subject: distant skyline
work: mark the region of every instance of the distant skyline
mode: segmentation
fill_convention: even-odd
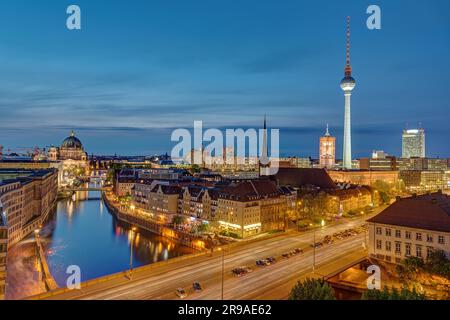
[[[0,2],[0,144],[8,148],[59,145],[73,128],[89,154],[130,154],[139,155],[169,152],[175,144],[169,140],[173,128],[192,128],[194,120],[202,120],[205,127],[230,128],[262,127],[263,117],[267,113],[269,127],[280,128],[280,154],[318,157],[319,139],[329,122],[331,134],[337,137],[337,158],[341,158],[344,115],[344,101],[339,83],[344,74],[346,15],[352,17],[352,60],[353,74],[358,84],[352,95],[352,134],[353,158],[370,156],[372,150],[382,150],[400,157],[402,129],[422,126],[426,131],[427,157],[450,157],[448,145],[450,109],[448,86],[450,82],[449,0],[435,0],[427,2],[395,0],[377,1],[382,10],[382,29],[374,32],[366,28],[366,8],[370,3],[363,1],[340,2],[334,1],[239,1],[109,1],[91,0],[61,1],[42,0],[37,3],[25,0],[9,0]],[[69,4],[78,4],[82,11],[82,31],[68,31],[65,27],[66,9]]]

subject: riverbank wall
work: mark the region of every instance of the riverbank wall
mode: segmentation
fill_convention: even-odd
[[[204,241],[190,234],[175,230],[163,224],[157,223],[143,218],[136,215],[132,215],[122,211],[113,204],[108,198],[104,192],[102,192],[102,198],[106,206],[110,212],[112,214],[119,220],[141,229],[143,229],[172,240],[178,243],[198,251],[206,250],[206,246]]]

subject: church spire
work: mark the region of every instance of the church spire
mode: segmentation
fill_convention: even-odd
[[[329,129],[329,124],[327,123],[326,127],[326,131],[325,136],[330,136]]]

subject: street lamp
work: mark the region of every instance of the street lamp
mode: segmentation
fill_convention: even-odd
[[[39,259],[40,255],[39,254],[38,241],[40,230],[41,229],[35,229],[34,232],[36,245],[35,249],[36,248],[36,265],[38,268],[39,264]]]
[[[136,227],[132,227],[131,232],[130,250],[130,268],[129,277],[130,281],[132,279],[133,265],[133,250],[134,234],[136,230]]]
[[[222,248],[218,248],[218,250],[222,252],[222,271],[221,269],[222,274],[221,281],[221,300],[224,300],[224,258],[225,250]]]
[[[313,269],[312,269],[314,274],[315,271],[315,259],[316,243],[316,228],[315,228],[313,223],[312,223],[309,225],[313,227]]]
[[[302,201],[298,201],[297,204],[297,209],[296,207],[297,211],[296,209],[297,213],[297,219],[296,223],[297,225],[297,231],[299,231],[299,213],[302,203]]]

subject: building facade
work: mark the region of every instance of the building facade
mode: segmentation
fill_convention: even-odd
[[[411,157],[426,158],[425,143],[425,129],[411,129],[409,130],[404,130],[402,136],[402,158],[413,158]]]
[[[357,185],[363,185],[370,186],[378,180],[384,181],[394,186],[399,182],[399,171],[383,171],[361,170],[352,170],[350,171],[328,171],[328,173],[333,180],[334,181],[340,183],[347,183]]]
[[[19,170],[14,172],[19,176],[17,178],[4,180],[0,180],[0,200],[3,206],[8,228],[8,245],[12,246],[30,234],[42,224],[47,218],[56,202],[58,185],[56,170],[26,171]],[[0,171],[0,179],[3,174],[8,174],[9,178],[13,172],[9,171]]]
[[[436,193],[428,194],[406,198],[398,198],[396,202],[376,216],[368,220],[369,228],[369,257],[391,263],[399,263],[406,257],[414,256],[426,260],[430,253],[434,250],[441,250],[445,252],[446,256],[450,259],[450,197],[440,192]]]
[[[448,183],[446,171],[434,170],[403,170],[399,172],[399,177],[403,182],[407,190],[411,192],[422,192],[435,191],[439,190],[448,189]]]
[[[327,124],[326,132],[324,136],[320,137],[319,145],[319,166],[323,168],[331,168],[335,166],[335,164],[336,138],[330,135],[328,126]]]

